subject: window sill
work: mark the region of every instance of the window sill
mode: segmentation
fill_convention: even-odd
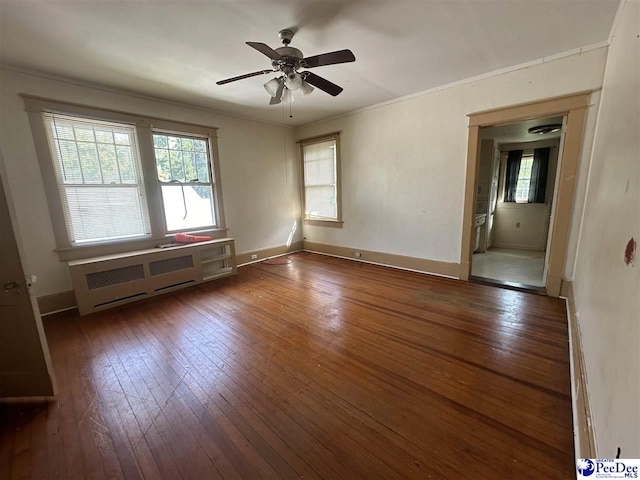
[[[155,237],[147,237],[139,239],[105,243],[59,248],[55,249],[60,261],[70,261],[103,256],[108,255],[122,254],[155,247],[159,244],[167,243],[171,233],[165,236]],[[208,235],[215,239],[226,238],[228,229],[226,228],[220,228],[220,229],[201,231],[197,234]]]
[[[324,226],[336,228],[342,228],[344,222],[342,220],[316,219],[306,218],[302,220],[304,225],[317,226]]]

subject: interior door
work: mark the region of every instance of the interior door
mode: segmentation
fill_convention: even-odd
[[[53,396],[53,383],[50,373],[50,363],[40,316],[34,301],[31,297],[21,262],[2,177],[0,177],[0,397]]]

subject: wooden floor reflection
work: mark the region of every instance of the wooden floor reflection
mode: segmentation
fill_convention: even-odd
[[[69,479],[95,478],[200,479],[230,478],[423,479],[565,479],[574,476],[567,325],[563,300],[417,274],[317,255],[304,253],[240,268],[238,276],[82,318],[69,311],[44,320],[59,388],[57,400],[48,404],[0,405],[0,478]]]

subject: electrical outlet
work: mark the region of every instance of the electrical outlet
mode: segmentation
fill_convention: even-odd
[[[254,260],[258,258],[258,255],[256,254],[251,254],[251,260]]]
[[[361,258],[361,256],[362,256],[360,252],[354,252],[354,256],[357,258]]]

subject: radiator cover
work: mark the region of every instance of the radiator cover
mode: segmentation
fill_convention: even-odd
[[[127,303],[188,286],[237,273],[236,266],[234,240],[229,238],[191,244],[186,244],[164,249],[149,249],[68,262],[76,299],[80,314],[84,315],[96,311]]]

